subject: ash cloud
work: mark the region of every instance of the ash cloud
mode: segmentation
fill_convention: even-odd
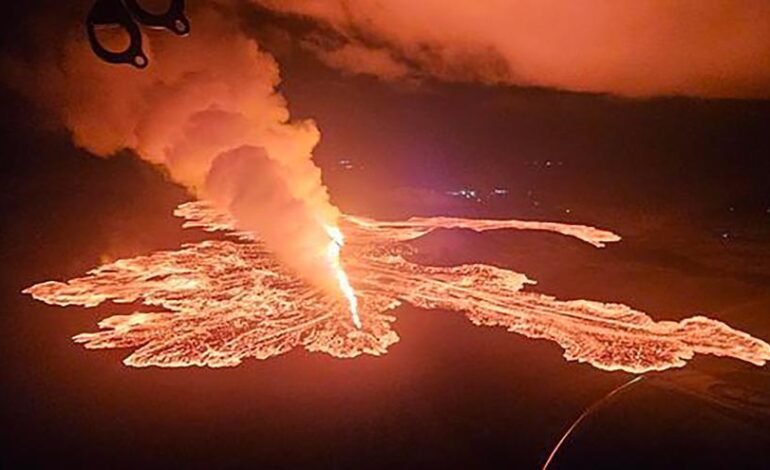
[[[81,29],[89,2],[84,2],[82,12],[65,21],[40,18],[41,41],[50,41],[47,47],[27,48],[24,54],[3,57],[5,82],[34,101],[70,130],[76,144],[99,156],[108,156],[125,149],[131,149],[143,159],[163,168],[172,180],[185,186],[192,194],[215,202],[219,208],[232,214],[241,229],[256,232],[288,267],[307,280],[334,292],[336,283],[325,255],[330,239],[325,226],[336,226],[339,211],[331,204],[318,167],[312,161],[312,151],[321,136],[313,120],[292,121],[284,97],[275,90],[280,81],[278,63],[239,30],[234,2],[222,0],[188,7],[194,33],[182,39],[165,31],[148,31],[144,47],[152,62],[146,70],[103,63],[92,53]],[[62,34],[58,39],[44,33],[46,29]]]
[[[770,3],[765,0],[640,0],[628,3],[609,0],[566,0],[519,1],[503,0],[355,0],[250,0],[274,12],[314,20],[331,40],[319,40],[317,33],[302,41],[326,64],[348,71],[394,80],[431,77],[443,80],[544,87],[636,97],[674,95],[726,98],[770,98]]]

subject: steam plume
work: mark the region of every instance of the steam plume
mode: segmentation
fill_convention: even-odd
[[[319,170],[310,157],[320,135],[313,121],[291,121],[284,98],[276,91],[280,72],[274,59],[238,30],[238,17],[225,11],[229,1],[190,10],[195,33],[183,39],[164,32],[149,33],[151,64],[145,71],[102,63],[93,55],[81,34],[73,35],[56,57],[25,64],[14,63],[12,82],[55,114],[71,132],[77,144],[98,155],[106,156],[130,147],[142,158],[165,168],[173,180],[186,186],[193,194],[209,200],[232,214],[241,229],[257,232],[284,263],[306,279],[322,287],[337,291],[334,271],[327,258],[330,239],[327,227],[335,227],[339,211],[331,204]]]
[[[252,0],[262,6],[281,13],[298,15],[315,20],[324,27],[303,39],[303,44],[327,64],[353,73],[371,74],[384,79],[413,79],[427,76],[447,80],[551,87],[577,91],[611,93],[628,96],[681,95],[716,97],[770,97],[770,2],[761,0],[637,0],[628,3],[611,0],[354,0]]]

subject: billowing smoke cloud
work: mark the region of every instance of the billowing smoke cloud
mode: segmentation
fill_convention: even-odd
[[[237,15],[226,10],[229,3],[221,1],[214,7],[202,5],[189,12],[194,30],[190,37],[180,38],[166,32],[149,33],[150,68],[142,70],[103,63],[93,55],[80,30],[48,59],[11,62],[11,82],[55,115],[70,129],[77,144],[102,157],[130,148],[143,158],[166,169],[171,179],[186,186],[194,195],[211,200],[234,216],[240,228],[258,233],[285,264],[319,286],[337,289],[326,251],[331,239],[326,226],[336,226],[338,211],[330,202],[319,171],[310,157],[320,135],[313,121],[291,121],[284,98],[275,90],[279,82],[279,70],[275,60],[239,31]],[[72,28],[80,28],[80,22],[73,22]]]
[[[628,1],[604,0],[299,0],[252,0],[276,12],[300,15],[317,21],[326,32],[311,34],[302,41],[327,64],[355,73],[371,74],[386,79],[432,77],[445,80],[551,87],[577,91],[611,93],[628,96],[683,95],[714,97],[770,97],[770,3],[766,0],[642,0]]]

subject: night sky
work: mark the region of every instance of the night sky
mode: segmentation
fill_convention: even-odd
[[[191,195],[129,149],[105,159],[78,148],[52,113],[16,85],[4,83],[0,92],[0,257],[2,413],[4,429],[0,459],[4,468],[48,467],[339,468],[539,468],[568,427],[585,409],[634,376],[564,361],[556,345],[471,325],[461,315],[401,307],[395,327],[402,339],[384,357],[344,360],[298,351],[267,361],[248,361],[235,369],[130,369],[120,363],[126,351],[86,351],[69,339],[78,332],[91,331],[105,314],[132,312],[131,306],[62,309],[42,304],[19,292],[34,283],[73,278],[107,260],[139,255],[206,238],[201,232],[183,231],[172,209]],[[296,39],[303,34],[329,32],[311,21],[243,6],[240,26],[278,60],[282,81],[279,87],[294,118],[314,118],[323,136],[313,155],[335,204],[345,212],[383,218],[425,215],[516,218],[590,224],[620,233],[623,242],[600,251],[554,234],[439,232],[417,242],[425,259],[435,263],[483,262],[515,269],[538,281],[538,291],[560,297],[623,302],[660,319],[677,319],[703,313],[768,341],[770,331],[770,101],[740,97],[657,96],[633,97],[524,84],[447,80],[425,69],[419,80],[395,81],[332,67]],[[567,442],[553,464],[559,468],[636,466],[766,468],[770,443],[770,372],[729,359],[697,357],[683,370],[654,374],[606,403]],[[11,6],[3,15],[3,56],[28,61],[57,51],[39,46],[59,33],[56,27],[36,36],[41,17],[79,18],[83,8],[43,2]],[[447,194],[459,190],[476,190],[480,200]]]

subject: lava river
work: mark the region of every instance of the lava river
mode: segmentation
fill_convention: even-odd
[[[134,350],[123,362],[132,367],[236,366],[248,358],[266,359],[299,347],[341,358],[383,354],[400,339],[391,326],[395,319],[390,312],[404,301],[419,308],[461,312],[475,325],[500,327],[528,337],[547,339],[562,346],[566,360],[586,362],[598,368],[639,373],[682,366],[697,353],[731,357],[761,366],[770,358],[770,344],[713,319],[697,316],[678,321],[655,321],[649,316],[626,305],[586,300],[560,300],[524,288],[533,282],[522,273],[482,264],[441,267],[424,266],[408,260],[414,249],[407,243],[438,228],[462,228],[480,231],[504,229],[551,231],[574,237],[598,248],[621,239],[617,234],[587,226],[511,220],[477,220],[445,217],[413,218],[398,222],[384,222],[352,216],[343,217],[341,228],[347,242],[341,259],[357,297],[361,328],[355,326],[346,304],[306,285],[278,264],[262,242],[247,233],[234,231],[232,219],[201,202],[181,204],[175,213],[185,219],[185,226],[228,235],[184,246],[175,251],[163,251],[102,265],[83,276],[66,282],[42,282],[23,291],[48,304],[94,307],[106,301],[143,304],[142,311],[109,317],[99,322],[100,331],[75,335],[74,340],[89,349],[124,348]]]

